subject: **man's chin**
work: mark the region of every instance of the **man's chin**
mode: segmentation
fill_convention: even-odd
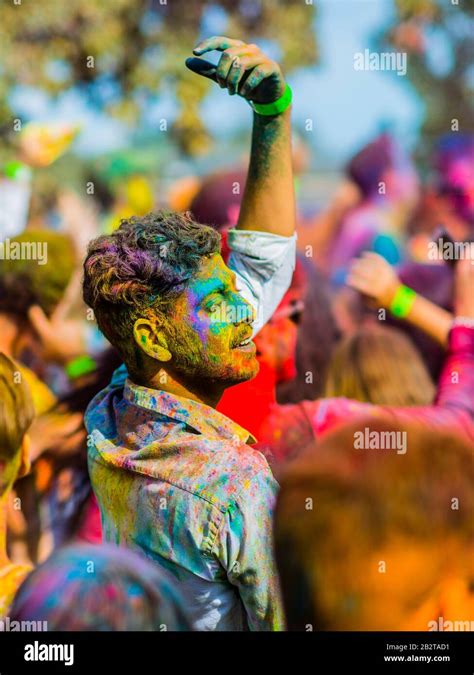
[[[254,356],[245,363],[240,362],[238,365],[234,365],[223,374],[222,381],[228,387],[233,386],[252,379],[258,374],[260,366],[258,361]]]
[[[242,373],[239,377],[232,378],[227,381],[228,382],[227,387],[233,386],[251,380],[255,378],[258,372],[258,367],[257,369],[251,372],[246,373]]]

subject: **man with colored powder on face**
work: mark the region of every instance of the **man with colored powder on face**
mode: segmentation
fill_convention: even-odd
[[[93,399],[86,414],[91,479],[100,506],[105,540],[137,549],[173,574],[190,599],[188,610],[196,630],[278,630],[284,627],[278,584],[272,554],[272,514],[278,486],[264,457],[250,446],[255,440],[247,431],[214,409],[226,388],[255,376],[258,368],[252,338],[273,313],[290,284],[295,262],[295,207],[291,161],[290,118],[291,92],[278,66],[253,45],[216,36],[200,43],[193,51],[197,57],[215,49],[222,53],[217,67],[199,58],[187,59],[188,68],[217,82],[221,87],[246,99],[254,109],[251,159],[238,224],[227,239],[231,251],[228,268],[220,256],[220,236],[214,229],[194,222],[189,214],[161,212],[123,222],[119,230],[91,242],[85,263],[84,298],[93,309],[100,329],[118,350],[127,366],[117,371],[109,387]]]

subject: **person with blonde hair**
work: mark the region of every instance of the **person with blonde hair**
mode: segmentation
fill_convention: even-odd
[[[31,394],[28,385],[24,379],[18,366],[4,354],[0,352],[0,617],[6,614],[17,589],[31,568],[26,565],[18,565],[11,562],[7,554],[6,540],[7,528],[7,504],[12,486],[16,479],[28,473],[29,467],[29,438],[26,433],[34,417],[34,408]]]
[[[392,406],[422,406],[431,404],[435,394],[435,386],[419,353],[409,338],[399,330],[391,327],[371,325],[362,328],[342,341],[336,348],[328,370],[325,395],[329,397],[342,397],[368,403]]]

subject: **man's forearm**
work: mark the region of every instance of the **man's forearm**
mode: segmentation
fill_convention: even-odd
[[[295,232],[296,213],[292,163],[291,140],[291,107],[279,116],[266,117],[254,113],[251,156],[247,179],[237,228],[247,230],[256,230],[290,237]]]
[[[260,114],[254,112],[251,156],[248,175],[237,228],[243,230],[253,230],[290,237],[294,234],[296,217],[292,165],[291,140],[291,91],[285,82],[280,66],[261,51],[258,46],[224,36],[215,36],[200,42],[193,50],[194,57],[186,60],[186,64],[192,71],[217,83],[232,95],[238,94],[255,106],[260,107]],[[222,52],[217,66],[201,58],[214,49]],[[270,110],[273,114],[265,115]]]

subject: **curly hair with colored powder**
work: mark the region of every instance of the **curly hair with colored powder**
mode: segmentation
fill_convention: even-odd
[[[133,368],[136,362],[137,352],[133,336],[133,325],[138,318],[152,316],[168,326],[172,323],[173,313],[172,304],[184,290],[198,269],[204,257],[220,252],[220,236],[213,228],[195,222],[189,213],[177,213],[166,211],[159,211],[143,216],[122,220],[120,227],[111,234],[98,237],[90,243],[84,265],[84,277],[83,292],[85,302],[93,309],[99,328],[120,354],[129,368]]]

